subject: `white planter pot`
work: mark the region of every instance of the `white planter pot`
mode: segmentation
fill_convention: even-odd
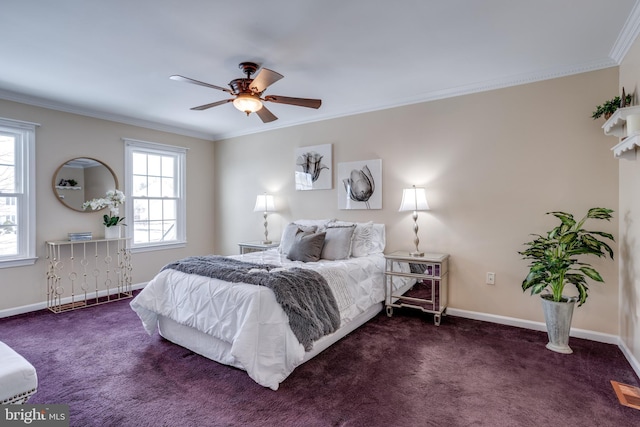
[[[544,314],[546,323],[549,342],[546,346],[548,349],[560,353],[570,354],[574,351],[568,346],[573,311],[578,298],[572,297],[568,298],[568,302],[557,302],[541,297]]]
[[[121,227],[120,226],[116,226],[106,227],[105,225],[105,239],[116,239],[121,237],[120,234],[121,230],[120,232]]]

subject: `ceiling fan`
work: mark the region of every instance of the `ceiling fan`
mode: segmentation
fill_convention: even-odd
[[[234,98],[219,101],[191,108],[191,110],[204,110],[231,102],[239,110],[248,114],[255,112],[264,123],[272,122],[278,118],[264,106],[263,102],[272,102],[318,109],[321,104],[321,99],[298,98],[273,95],[262,96],[267,87],[283,78],[285,76],[263,67],[254,79],[250,77],[259,69],[258,64],[251,62],[243,62],[238,65],[246,77],[232,80],[229,84],[230,89],[210,84],[179,75],[171,75],[170,79],[208,87],[226,92],[234,96]]]

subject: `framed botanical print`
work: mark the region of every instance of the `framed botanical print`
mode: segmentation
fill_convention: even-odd
[[[297,148],[295,154],[296,159],[295,172],[295,180],[296,190],[307,190],[328,189],[332,189],[332,177],[333,173],[332,162],[332,145],[329,144]]]
[[[380,159],[341,163],[338,164],[338,209],[382,209],[382,160]]]

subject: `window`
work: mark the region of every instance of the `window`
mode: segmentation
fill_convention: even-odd
[[[184,246],[186,239],[185,175],[186,149],[155,143],[125,139],[125,177],[126,211],[125,222],[128,236],[132,238],[132,250],[166,249],[167,247]]]
[[[36,124],[0,118],[0,268],[32,264],[36,261],[35,246],[35,130]]]

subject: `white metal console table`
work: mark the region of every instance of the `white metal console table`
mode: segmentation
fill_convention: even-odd
[[[98,239],[82,241],[47,241],[47,308],[53,312],[57,313],[96,305],[132,297],[132,284],[131,275],[132,267],[130,250],[127,243],[129,238],[118,238],[116,239]]]

